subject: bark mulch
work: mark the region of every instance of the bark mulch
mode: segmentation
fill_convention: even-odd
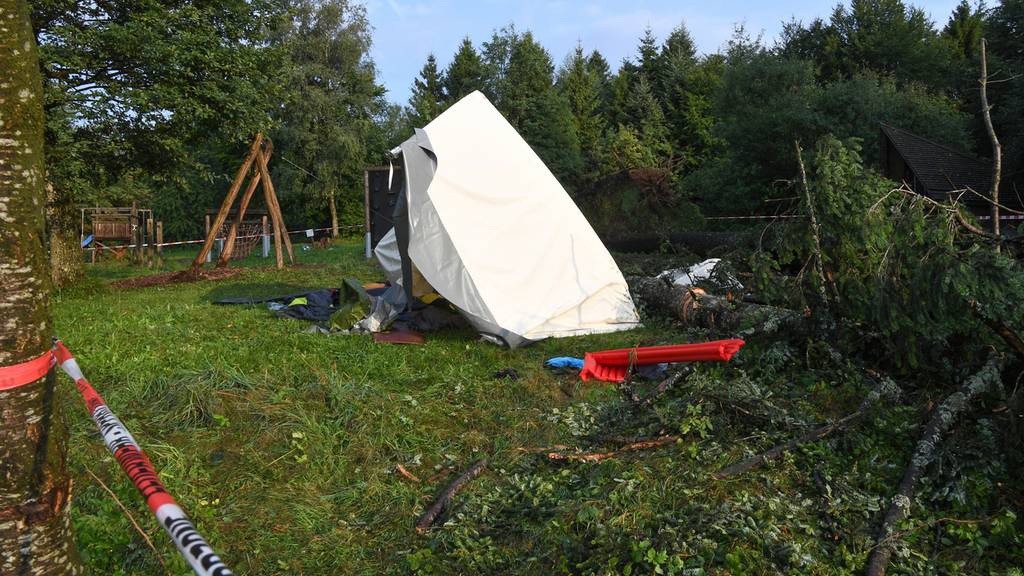
[[[149,287],[192,282],[203,280],[219,280],[235,276],[246,270],[241,268],[214,268],[207,270],[201,270],[196,273],[189,269],[173,272],[168,272],[145,276],[120,280],[110,283],[111,288],[126,289]]]

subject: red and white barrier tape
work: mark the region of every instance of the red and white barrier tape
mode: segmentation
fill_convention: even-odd
[[[143,496],[152,512],[196,574],[200,576],[229,576],[233,574],[199,533],[163,485],[149,459],[120,420],[109,409],[102,398],[85,378],[73,354],[57,339],[50,356],[76,384],[91,416],[97,425],[107,447]]]
[[[179,241],[159,243],[143,243],[141,247],[160,247],[193,244],[201,244],[205,242],[205,238],[196,240]],[[92,246],[83,249],[86,251],[111,250],[125,248],[135,248],[137,244],[129,244],[125,245],[119,245],[99,247]],[[329,227],[327,228],[321,228],[297,230],[287,232],[288,235],[303,234],[309,230],[318,231],[333,230]],[[339,230],[343,230],[363,228],[364,226],[354,225],[348,226],[339,226]],[[236,237],[238,239],[253,238],[265,236],[262,234],[254,235],[240,235]],[[226,236],[218,236],[218,239],[226,239]],[[267,236],[274,236],[272,232]]]

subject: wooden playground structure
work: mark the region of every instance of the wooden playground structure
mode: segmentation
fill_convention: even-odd
[[[242,231],[242,250],[252,250],[255,243],[247,244],[253,232],[251,221],[245,219],[247,209],[257,186],[261,185],[268,215],[273,232],[276,266],[279,270],[284,266],[282,248],[283,242],[290,264],[294,262],[292,245],[285,226],[276,194],[269,172],[268,163],[273,150],[273,142],[258,132],[251,145],[249,152],[239,169],[226,196],[211,223],[207,216],[206,238],[202,248],[192,263],[192,272],[199,272],[219,238],[223,238],[223,247],[216,264],[217,268],[226,266],[239,245],[239,232]],[[237,209],[232,209],[243,182],[248,175],[249,182],[241,198]],[[267,234],[265,216],[260,234]],[[227,225],[226,235],[221,229]]]
[[[163,265],[163,227],[162,222],[154,220],[152,209],[138,208],[134,202],[131,207],[94,207],[81,209],[80,243],[83,249],[91,245],[91,262],[93,263],[104,254],[108,254],[118,261],[128,257],[133,264],[150,267]],[[127,243],[118,245],[116,241]]]

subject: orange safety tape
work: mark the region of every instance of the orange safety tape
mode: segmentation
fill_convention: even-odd
[[[18,364],[0,367],[0,390],[8,390],[32,383],[44,377],[56,362],[53,352],[49,350],[38,357]]]

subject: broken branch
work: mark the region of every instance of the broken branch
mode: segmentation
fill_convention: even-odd
[[[626,445],[614,451],[608,452],[569,453],[561,452],[551,452],[547,454],[547,457],[552,460],[595,462],[614,457],[622,453],[648,449],[662,446],[673,443],[679,438],[675,436],[665,436],[659,438],[634,442]]]
[[[998,385],[1001,380],[999,359],[993,358],[979,371],[972,376],[955,392],[948,396],[934,412],[917,444],[906,468],[901,482],[884,517],[875,546],[868,560],[866,572],[867,576],[884,576],[893,550],[893,543],[900,538],[895,529],[909,514],[916,483],[926,468],[932,461],[942,436],[946,433],[977,396]]]
[[[440,494],[433,504],[418,520],[415,525],[416,532],[423,535],[434,523],[447,505],[453,495],[463,488],[467,483],[481,473],[487,464],[487,459],[482,459],[473,463],[467,470],[448,485]]]
[[[720,480],[736,476],[745,473],[781,456],[785,453],[805,444],[816,441],[835,432],[844,428],[862,416],[870,406],[882,398],[894,395],[899,391],[892,381],[885,377],[879,378],[875,386],[862,401],[856,411],[833,422],[826,424],[757,455],[742,460],[719,470],[714,476],[715,480]]]
[[[131,513],[110,488],[87,466],[85,468],[87,472],[114,501],[122,511],[126,517],[148,546],[163,568],[164,574],[168,573],[167,567],[162,557],[155,547],[152,541],[146,532],[140,526]]]

